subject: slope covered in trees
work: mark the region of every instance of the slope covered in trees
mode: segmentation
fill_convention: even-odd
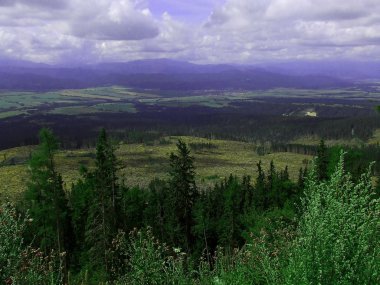
[[[81,168],[81,177],[66,194],[63,190],[61,176],[56,170],[55,155],[58,145],[51,131],[45,129],[40,132],[40,144],[30,159],[30,182],[23,198],[16,207],[6,203],[0,209],[0,279],[7,284],[128,284],[376,284],[380,282],[380,245],[378,241],[379,229],[380,201],[372,184],[370,169],[353,178],[344,168],[344,156],[341,152],[336,167],[330,168],[333,156],[321,141],[315,165],[309,171],[301,168],[298,183],[290,181],[287,167],[278,170],[273,162],[265,172],[262,163],[258,162],[256,179],[246,176],[240,179],[232,175],[206,190],[199,189],[194,179],[196,170],[190,148],[182,141],[178,141],[176,152],[169,154],[170,168],[168,180],[154,179],[147,188],[127,187],[117,174],[120,165],[115,155],[115,147],[104,129],[100,133],[96,149],[95,169]]]

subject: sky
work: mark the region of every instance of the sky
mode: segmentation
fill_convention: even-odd
[[[183,60],[199,63],[232,63],[247,64],[267,62],[305,60],[334,60],[343,59],[369,61],[380,59],[380,0],[173,0],[0,0],[0,60],[12,59],[46,63],[67,64],[132,61],[140,59],[165,58]]]

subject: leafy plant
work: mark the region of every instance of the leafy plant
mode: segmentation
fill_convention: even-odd
[[[357,184],[353,183],[350,174],[345,172],[343,154],[341,154],[340,162],[330,180],[318,182],[315,171],[312,171],[308,180],[302,207],[303,211],[299,224],[298,232],[289,256],[289,262],[284,274],[286,284],[380,284],[380,245],[378,237],[380,236],[380,200],[375,198],[371,181],[371,170],[363,175]]]

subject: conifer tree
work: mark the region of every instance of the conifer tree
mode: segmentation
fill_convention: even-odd
[[[280,194],[279,192],[280,190],[278,186],[278,175],[275,168],[273,160],[270,162],[270,166],[269,171],[267,178],[267,190],[269,193],[270,200],[266,203],[269,208],[269,204],[274,204],[278,206],[279,204]]]
[[[67,250],[66,247],[65,237],[69,237],[70,227],[70,217],[61,175],[56,170],[54,156],[58,149],[58,142],[51,130],[45,128],[40,131],[39,135],[40,143],[29,161],[30,180],[25,195],[25,205],[29,215],[32,220],[33,234],[27,238],[33,241],[34,245],[42,249],[46,254],[53,250],[62,253],[62,265],[65,266],[64,252]]]
[[[261,159],[257,165],[257,170],[258,174],[256,179],[255,188],[256,196],[254,200],[255,202],[256,207],[262,209],[267,209],[268,205],[268,199],[266,190],[265,179],[265,174],[262,168],[262,164]]]
[[[194,159],[190,154],[190,150],[186,144],[180,139],[177,144],[177,153],[171,153],[170,158],[170,167],[171,167],[169,184],[170,190],[169,196],[167,202],[170,203],[166,206],[168,219],[169,231],[173,231],[172,240],[173,242],[181,245],[188,251],[190,250],[193,243],[192,227],[194,223],[192,209],[198,195],[197,188],[195,182],[195,174]]]
[[[323,139],[320,142],[317,152],[316,164],[317,178],[320,180],[318,181],[323,181],[327,179],[328,177],[328,166],[329,162],[328,157],[327,148]]]
[[[93,181],[91,173],[88,172],[87,168],[83,167],[82,166],[81,171],[82,178],[77,181],[72,187],[69,197],[69,202],[71,210],[71,217],[73,231],[75,239],[76,253],[80,253],[84,250],[85,240],[85,232],[89,209],[92,201],[91,200],[92,194],[91,189],[93,189]],[[74,257],[80,258],[80,256],[76,256]]]
[[[199,256],[206,256],[208,264],[210,264],[213,251],[215,248],[216,243],[215,238],[215,226],[213,216],[215,209],[213,208],[212,193],[213,195],[212,189],[208,189],[201,193],[194,206],[194,213],[195,225],[193,231],[197,239],[196,250]]]
[[[305,182],[304,171],[302,167],[299,170],[297,185],[300,191],[301,190],[305,187],[304,186]]]
[[[116,208],[118,188],[117,175],[117,162],[115,154],[115,149],[108,139],[106,132],[103,128],[99,136],[96,148],[96,153],[95,170],[87,175],[87,182],[90,186],[91,195],[86,226],[85,241],[89,256],[91,262],[95,268],[103,269],[104,273],[108,272],[108,253],[112,239],[116,233],[117,229],[116,218]]]
[[[153,234],[157,237],[162,241],[165,240],[166,234],[164,230],[165,214],[164,209],[165,211],[165,201],[167,197],[168,192],[167,185],[166,181],[162,180],[156,178],[150,182],[149,187],[149,193],[147,199],[147,205],[144,211],[144,220],[145,226],[151,227]]]
[[[251,177],[249,176],[244,176],[243,179],[241,187],[242,187],[242,199],[241,206],[240,206],[243,212],[245,213],[251,210],[254,196],[254,190],[251,184]]]
[[[240,216],[244,210],[240,207],[241,201],[241,186],[238,182],[237,178],[231,175],[224,183],[221,188],[224,189],[223,210],[221,217],[219,217],[218,225],[218,229],[219,245],[220,245],[230,250],[239,246],[241,242],[241,229]]]

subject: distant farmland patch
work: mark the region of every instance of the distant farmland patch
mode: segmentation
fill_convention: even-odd
[[[134,105],[135,104],[129,103],[105,103],[101,104],[98,104],[93,107],[100,111],[111,112],[123,112],[136,113],[137,111],[137,110]]]

